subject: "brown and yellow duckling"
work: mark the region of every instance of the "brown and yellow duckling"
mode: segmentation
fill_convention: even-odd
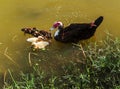
[[[39,30],[34,27],[35,28],[23,28],[20,30],[24,32],[24,34],[30,34],[35,37],[41,36],[47,39],[52,39],[51,33],[44,30]]]

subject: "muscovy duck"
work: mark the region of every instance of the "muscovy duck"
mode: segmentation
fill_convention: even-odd
[[[103,16],[101,16],[97,18],[94,22],[88,23],[75,23],[71,24],[68,26],[64,28],[63,24],[61,24],[63,23],[59,21],[54,23],[51,29],[49,30],[55,30],[53,29],[58,28],[54,35],[54,39],[61,42],[66,43],[72,42],[75,43],[79,42],[80,40],[84,40],[89,38],[93,36],[95,32],[97,27],[101,24],[103,20]]]

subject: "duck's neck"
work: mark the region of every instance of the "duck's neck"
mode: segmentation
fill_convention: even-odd
[[[59,26],[57,30],[54,35],[54,37],[58,36],[59,35],[62,30],[63,32],[63,26]]]
[[[58,28],[56,32],[55,31],[54,37],[58,36],[60,31]]]

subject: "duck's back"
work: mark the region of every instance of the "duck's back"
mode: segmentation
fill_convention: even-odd
[[[62,40],[68,42],[75,42],[80,40],[89,38],[94,32],[94,31],[90,29],[90,24],[82,23],[83,24],[78,24],[74,23],[76,24],[71,24],[65,28],[64,29],[63,31],[64,35]]]

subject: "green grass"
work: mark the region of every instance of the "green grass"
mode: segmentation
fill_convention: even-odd
[[[11,77],[11,82],[8,82],[6,78],[5,87],[5,89],[120,89],[120,40],[117,38],[113,38],[109,36],[107,36],[106,39],[100,42],[99,42],[88,44],[82,47],[82,45],[81,44],[77,44],[77,46],[79,50],[83,55],[84,56],[83,59],[78,59],[84,61],[82,62],[71,61],[61,66],[62,72],[61,74],[56,74],[53,72],[48,74],[42,71],[37,65],[33,67],[33,71],[30,73],[21,73],[19,79],[17,80],[15,80],[10,70],[8,71]]]

